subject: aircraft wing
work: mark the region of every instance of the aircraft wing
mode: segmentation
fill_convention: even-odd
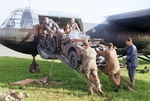
[[[110,25],[116,25],[127,28],[136,29],[149,29],[150,27],[150,9],[145,9],[143,10],[135,11],[131,12],[118,14],[109,16],[108,17],[106,20],[108,21]]]
[[[105,21],[99,24],[86,32],[86,34],[90,36],[92,38],[100,38],[104,39],[104,41],[108,43],[110,42],[112,43],[119,48],[124,47],[126,46],[125,41],[127,37],[131,37],[133,41],[133,42],[137,47],[139,51],[149,51],[150,49],[150,9],[143,9],[145,10],[140,10],[131,12],[118,14],[114,15],[108,16]],[[150,52],[149,53],[150,55]]]

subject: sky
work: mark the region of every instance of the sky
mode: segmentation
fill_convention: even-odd
[[[32,9],[42,10],[55,11],[79,14],[83,21],[84,22],[88,22],[99,23],[103,21],[106,17],[107,16],[111,15],[116,14],[133,11],[139,10],[146,9],[150,8],[150,0],[0,0],[0,26],[12,11],[17,8],[22,8],[29,7]]]

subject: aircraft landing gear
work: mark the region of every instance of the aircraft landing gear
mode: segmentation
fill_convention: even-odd
[[[33,60],[32,63],[29,68],[30,73],[39,73],[40,71],[40,66],[36,63],[35,58],[35,56],[33,56]]]

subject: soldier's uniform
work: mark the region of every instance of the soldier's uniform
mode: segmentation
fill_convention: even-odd
[[[49,19],[47,20],[49,21],[44,21],[43,25],[43,29],[47,30],[48,32],[50,29],[54,29],[55,26],[56,29],[60,29],[59,28],[58,24],[53,21],[52,19],[45,18],[45,20]]]
[[[84,71],[87,82],[87,86],[89,89],[91,93],[92,95],[93,93],[93,88],[96,87],[100,93],[103,93],[101,89],[101,86],[100,81],[98,77],[97,71],[98,71],[96,63],[96,56],[97,54],[95,50],[90,47],[85,48],[87,49],[84,48],[81,52],[81,56],[80,54],[79,60],[83,61],[82,62],[82,65],[81,72]]]
[[[68,22],[66,26],[66,28],[70,30],[70,31],[73,30],[78,30],[79,32],[79,28],[77,24],[78,23],[73,22],[75,23]]]
[[[76,24],[74,17],[73,19],[72,17],[71,22],[68,22],[65,28],[65,30],[66,34],[70,33],[71,31],[78,30],[76,31],[80,32],[80,30],[77,24],[77,22]]]
[[[43,37],[43,39],[46,43],[47,41],[47,48],[49,48],[50,44],[49,42],[51,42],[51,37],[54,35],[56,35],[56,32],[59,28],[58,24],[53,21],[53,20],[46,17],[43,23],[43,28],[44,32],[46,35],[46,37]],[[48,40],[49,40],[49,41],[48,42]]]
[[[105,68],[103,72],[108,75],[111,82],[117,87],[119,87],[114,91],[118,91],[120,87],[120,67],[116,52],[117,51],[113,48],[113,44],[111,43],[110,42],[108,49],[107,49],[104,51],[98,51],[98,55],[99,54],[105,58],[106,63]]]

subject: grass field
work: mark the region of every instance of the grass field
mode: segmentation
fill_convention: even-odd
[[[39,85],[31,84],[23,86],[15,85],[10,85],[10,83],[29,78],[30,79],[40,79],[46,75],[49,75],[51,66],[51,60],[36,60],[36,62],[40,65],[41,69],[41,73],[34,73],[36,74],[29,73],[29,67],[31,63],[32,59],[27,59],[11,57],[0,57],[0,93],[4,91],[8,91],[10,89],[21,92],[26,93],[30,96],[24,100],[27,101],[150,101],[150,73],[143,73],[139,72],[146,66],[150,69],[150,63],[146,62],[142,60],[139,60],[139,66],[136,70],[135,80],[134,91],[132,91],[128,90],[126,86],[121,86],[121,88],[118,93],[114,92],[114,85],[111,83],[106,75],[99,73],[99,77],[102,85],[102,90],[104,91],[105,95],[106,96],[102,96],[101,94],[94,93],[93,97],[90,95],[86,86],[86,81],[84,77],[84,74],[80,74],[71,70],[58,60],[55,60],[55,62],[52,69],[52,73],[51,80],[56,81],[63,81],[67,82],[67,85]],[[122,76],[128,79],[128,74],[126,68],[121,68],[121,76]]]

